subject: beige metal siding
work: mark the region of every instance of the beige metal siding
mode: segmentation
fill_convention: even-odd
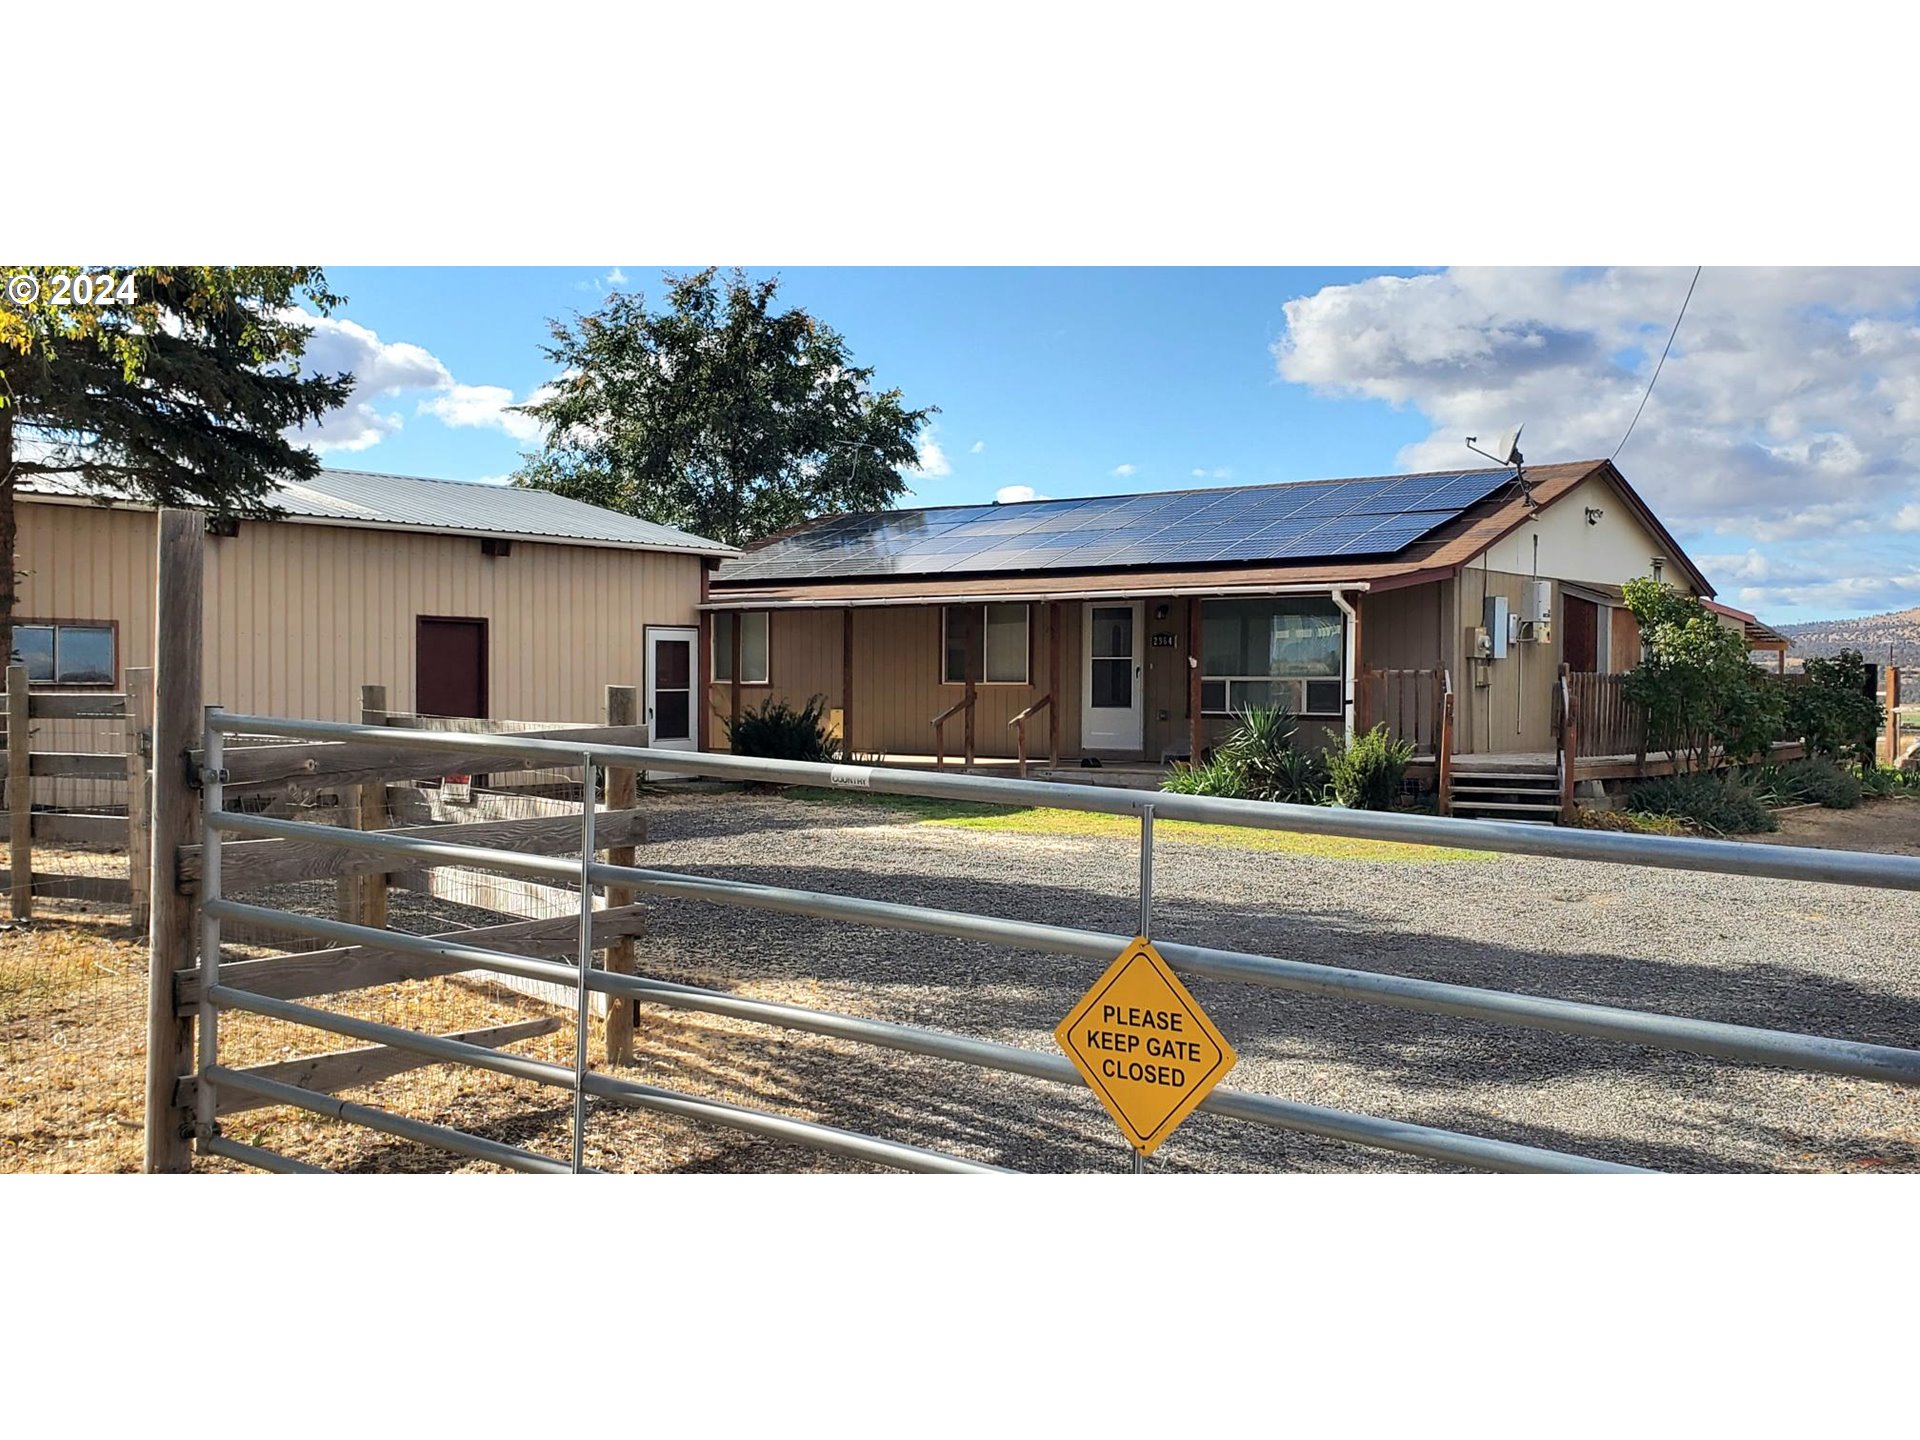
[[[645,626],[696,624],[701,560],[695,556],[515,540],[510,556],[487,559],[477,539],[283,522],[242,522],[238,536],[207,540],[204,663],[206,700],[238,711],[337,720],[358,718],[360,685],[383,684],[395,711],[413,708],[417,619],[422,615],[484,618],[488,623],[489,709],[496,718],[590,722],[602,715],[606,684],[643,684]],[[155,518],[149,511],[28,502],[21,505],[21,615],[118,621],[120,669],[151,664]],[[39,748],[99,749],[93,738],[65,728],[93,722],[62,722]]]

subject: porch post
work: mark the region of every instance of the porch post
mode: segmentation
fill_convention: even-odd
[[[853,637],[854,611],[850,605],[843,610],[842,659],[842,713],[841,732],[843,760],[851,762],[854,753],[852,728],[854,683],[854,641]]]
[[[703,752],[711,749],[711,649],[712,615],[705,607],[710,597],[710,581],[714,561],[702,559],[700,571],[700,608],[697,614],[698,638],[693,674],[696,686],[697,707],[694,718],[696,749]],[[644,694],[645,679],[643,662],[642,689]]]
[[[981,606],[968,605],[963,608],[964,617],[963,630],[965,652],[964,665],[964,746],[966,767],[971,771],[976,763],[976,733],[975,712],[976,690],[976,638],[984,644],[984,636],[977,630],[984,618],[984,610]]]
[[[1190,764],[1197,767],[1201,762],[1205,733],[1202,710],[1203,624],[1203,599],[1195,594],[1188,600],[1188,642],[1187,649]]]
[[[1057,769],[1061,761],[1061,686],[1063,641],[1061,631],[1062,607],[1059,601],[1051,601],[1047,606],[1049,646],[1048,707],[1048,725],[1050,765]]]
[[[730,738],[737,733],[741,712],[742,632],[745,611],[731,611],[730,658],[731,662],[729,699],[730,709],[730,719],[729,732]]]
[[[1336,587],[1330,589],[1330,596],[1346,618],[1343,668],[1344,672],[1344,735],[1346,744],[1351,747],[1355,732],[1356,678],[1359,649],[1360,616],[1357,608],[1348,601],[1344,591]]]

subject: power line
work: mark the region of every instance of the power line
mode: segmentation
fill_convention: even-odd
[[[1624,435],[1610,458],[1615,459],[1627,443],[1648,400],[1676,336],[1703,267],[1697,267],[1667,342],[1640,403]]]

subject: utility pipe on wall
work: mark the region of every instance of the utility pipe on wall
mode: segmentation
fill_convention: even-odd
[[[1334,587],[1329,593],[1334,602],[1346,617],[1344,651],[1344,734],[1346,743],[1349,747],[1353,744],[1355,729],[1356,669],[1358,619],[1357,612],[1347,600],[1344,591]]]

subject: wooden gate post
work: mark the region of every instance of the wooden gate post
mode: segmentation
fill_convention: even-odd
[[[350,823],[360,830],[377,830],[387,828],[385,779],[374,779],[357,786],[356,815]],[[388,920],[389,873],[382,871],[364,877],[360,908],[360,924],[376,928],[386,928]],[[384,724],[387,706],[386,688],[382,685],[363,685],[361,691],[361,721],[363,725]]]
[[[130,928],[136,932],[146,931],[150,923],[151,865],[151,729],[153,718],[153,670],[143,667],[126,670],[125,737],[127,762]]]
[[[148,1048],[144,1168],[149,1172],[184,1172],[191,1168],[192,1109],[176,1106],[177,1081],[194,1073],[194,1021],[175,1014],[174,977],[194,964],[198,926],[195,905],[177,884],[177,849],[199,840],[199,796],[189,772],[189,752],[199,747],[203,720],[201,683],[204,517],[197,511],[164,508],[158,515],[154,654],[155,665],[150,904]]]
[[[1899,667],[1890,665],[1887,669],[1887,699],[1888,747],[1887,762],[1890,767],[1898,767],[1900,759],[1899,749],[1900,735],[1900,698],[1901,672]]]
[[[633,1063],[633,1043],[637,1017],[637,1000],[609,996],[605,1032],[606,1059],[609,1064],[625,1065]],[[610,726],[636,726],[639,698],[635,686],[606,686],[606,723]],[[637,800],[637,773],[630,767],[607,768],[607,807],[611,812],[633,809]],[[622,936],[609,946],[605,968],[611,973],[636,974],[635,948],[632,936]],[[634,892],[630,887],[608,886],[607,903],[609,910],[633,903]],[[631,866],[636,862],[634,846],[612,847],[608,854],[609,864]],[[592,796],[584,795],[583,803],[592,804]]]
[[[32,874],[29,697],[26,666],[15,664],[7,666],[7,780],[6,795],[10,824],[11,917],[18,921],[32,918]]]

